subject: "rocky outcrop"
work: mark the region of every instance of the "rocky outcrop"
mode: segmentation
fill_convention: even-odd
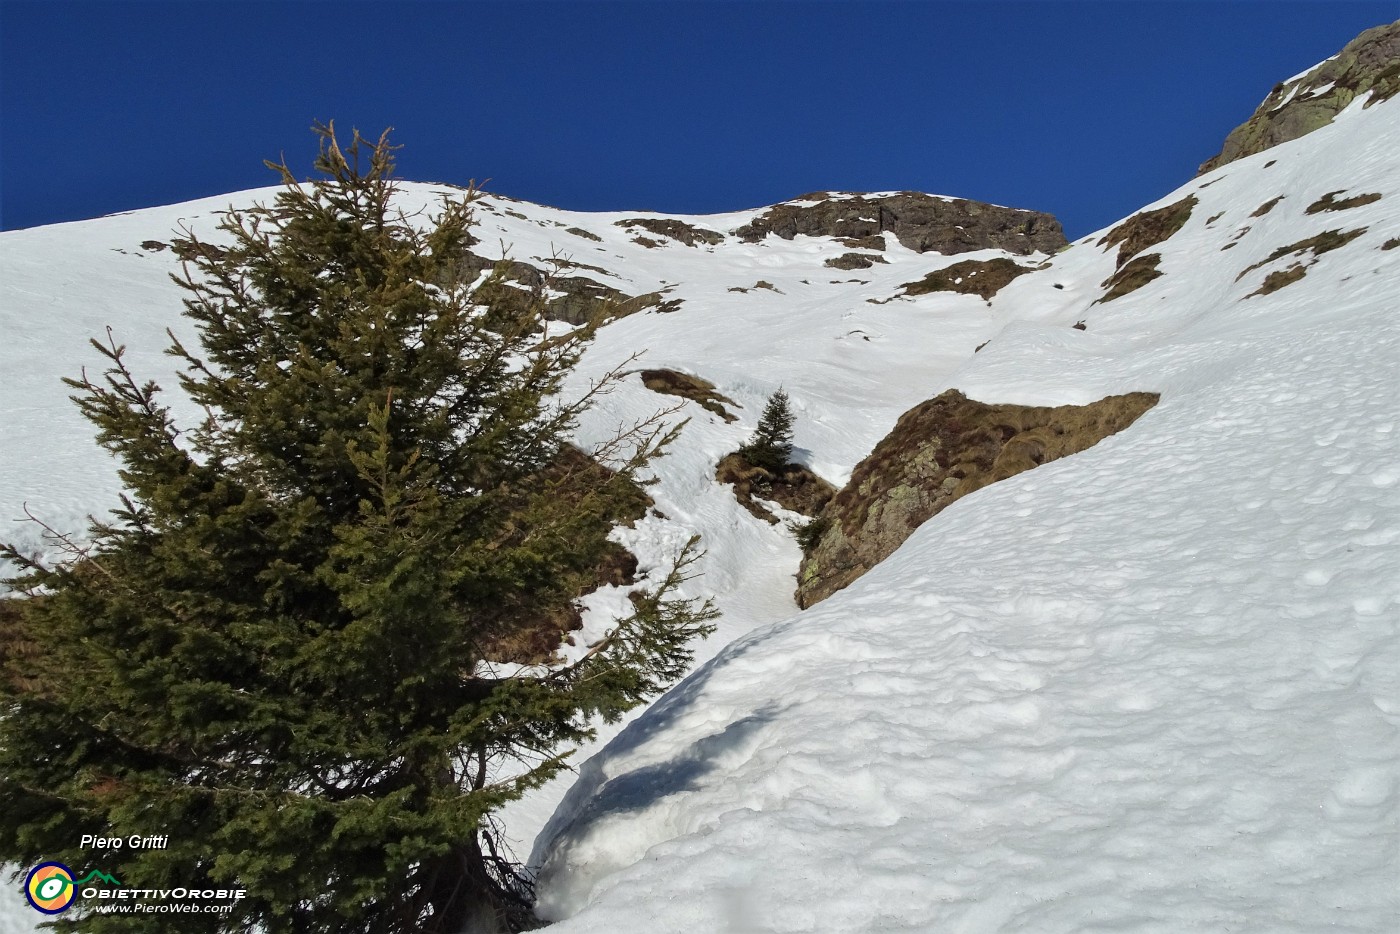
[[[1172,236],[1185,225],[1198,201],[1193,195],[1159,209],[1141,212],[1130,217],[1115,227],[1099,241],[1099,246],[1119,246],[1115,267],[1121,268],[1134,256],[1151,246],[1159,244]]]
[[[1251,118],[1229,134],[1220,153],[1203,164],[1197,174],[1203,174],[1240,158],[1260,152],[1310,133],[1330,123],[1335,116],[1359,97],[1366,96],[1364,106],[1368,107],[1400,92],[1400,21],[1368,30],[1346,45],[1339,54],[1294,80],[1276,85]]]
[[[615,225],[626,229],[639,228],[677,241],[687,246],[694,246],[698,243],[713,245],[723,241],[723,235],[715,231],[706,229],[672,218],[630,218],[616,221]]]
[[[1110,302],[1139,289],[1164,274],[1158,267],[1162,257],[1159,252],[1136,257],[1117,270],[1099,285],[1106,290],[1103,296],[1097,300],[1095,304]]]
[[[1306,208],[1304,213],[1309,216],[1326,211],[1338,211],[1347,210],[1373,203],[1382,199],[1382,194],[1375,192],[1362,194],[1347,198],[1337,199],[1337,195],[1345,194],[1345,189],[1326,193]]]
[[[1086,406],[1039,407],[975,402],[953,389],[904,413],[894,428],[856,468],[850,480],[817,517],[819,533],[812,536],[798,576],[797,602],[805,609],[850,584],[889,555],[919,526],[957,499],[990,484],[1036,466],[1081,451],[1127,427],[1159,400],[1155,393],[1140,393],[1112,396]]]
[[[1247,267],[1235,277],[1237,282],[1252,271],[1285,257],[1293,257],[1298,260],[1285,269],[1271,271],[1258,289],[1245,297],[1269,294],[1305,277],[1307,268],[1316,262],[1321,255],[1343,247],[1367,232],[1367,226],[1345,232],[1337,229],[1328,230],[1314,236],[1276,248],[1268,257]]]
[[[853,252],[848,252],[837,257],[826,259],[824,266],[848,271],[856,269],[870,268],[877,263],[884,264],[888,262],[884,257],[877,254]]]
[[[675,396],[693,401],[708,411],[719,416],[726,422],[733,422],[738,419],[724,406],[729,405],[739,407],[738,403],[718,392],[714,384],[697,376],[665,368],[642,370],[639,374],[645,387],[654,392]]]
[[[921,280],[903,284],[901,293],[906,296],[916,296],[938,291],[948,291],[964,294],[974,294],[989,301],[999,290],[1019,276],[1032,271],[1032,267],[1021,265],[1007,258],[1001,257],[986,261],[970,260],[961,261],[929,273]]]
[[[1118,246],[1114,273],[1100,284],[1106,292],[1096,303],[1106,303],[1137,290],[1164,274],[1159,268],[1161,253],[1138,255],[1148,248],[1164,242],[1181,229],[1190,217],[1198,201],[1193,195],[1179,201],[1155,210],[1141,212],[1130,217],[1115,227],[1097,243],[1102,247]]]
[[[755,517],[776,525],[780,520],[764,503],[775,503],[785,509],[810,517],[817,517],[837,492],[832,485],[803,465],[789,463],[774,471],[750,463],[742,454],[736,452],[724,456],[716,467],[716,480],[732,486],[737,501]]]
[[[1054,253],[1067,244],[1059,222],[1050,214],[1002,207],[961,199],[942,198],[916,192],[902,192],[886,196],[819,192],[773,206],[734,233],[744,241],[758,242],[770,234],[788,240],[800,235],[860,240],[888,233],[912,251],[950,254],[995,248],[1021,255],[1037,252]]]
[[[587,322],[600,314],[606,319],[616,319],[645,310],[672,311],[679,307],[680,299],[666,300],[662,291],[633,296],[586,276],[565,274],[572,268],[583,268],[606,273],[602,268],[566,260],[544,260],[554,268],[551,272],[517,260],[493,260],[465,250],[459,261],[458,275],[467,280],[485,270],[500,268],[503,287],[496,297],[502,301],[517,300],[522,303],[539,299],[543,305],[545,319],[578,325]]]

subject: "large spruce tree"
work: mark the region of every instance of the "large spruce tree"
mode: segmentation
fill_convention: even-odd
[[[641,424],[586,455],[568,445],[572,427],[616,373],[579,398],[564,400],[561,387],[590,330],[544,340],[538,303],[503,299],[516,290],[496,276],[480,283],[468,262],[471,191],[426,218],[399,212],[388,136],[341,146],[324,126],[316,181],[299,183],[282,163],[283,189],[271,204],[225,214],[219,246],[186,232],[183,284],[202,348],[171,347],[183,367],[182,388],[208,415],[199,426],[178,427],[155,386],[129,371],[116,339],[93,343],[105,357],[105,374],[69,381],[102,446],[117,457],[126,492],[113,517],[67,545],[72,560],[51,566],[7,549],[25,571],[10,584],[27,597],[7,602],[6,629],[23,648],[0,681],[0,859],[24,867],[45,859],[109,871],[130,888],[241,887],[249,893],[229,915],[95,914],[81,901],[57,920],[60,928],[89,931],[452,932],[528,925],[528,892],[498,852],[489,814],[560,770],[595,718],[614,719],[679,676],[690,660],[687,643],[708,629],[711,607],[679,596],[694,543],[634,594],[635,612],[573,663],[509,664],[509,647],[566,615],[609,555],[608,530],[644,499],[637,476],[675,433],[657,420]],[[81,836],[168,835],[168,848],[100,853],[78,847]]]

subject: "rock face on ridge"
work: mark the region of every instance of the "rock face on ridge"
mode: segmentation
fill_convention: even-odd
[[[1082,451],[1125,428],[1158,402],[1157,394],[1140,392],[1108,397],[1086,406],[1039,407],[1008,404],[991,405],[971,400],[957,390],[950,390],[907,411],[871,454],[857,466],[849,482],[818,515],[798,576],[797,603],[804,609],[842,589],[894,552],[917,527],[959,498],[985,486],[1047,462]]]
[[[912,191],[881,195],[816,192],[772,207],[735,233],[741,239],[755,243],[770,234],[789,240],[798,235],[859,239],[890,233],[905,247],[918,252],[934,251],[948,255],[995,247],[1021,256],[1035,252],[1054,253],[1067,244],[1059,221],[1047,213],[1002,207],[963,199],[943,198]]]
[[[669,307],[661,291],[630,295],[586,276],[567,274],[570,268],[583,265],[566,261],[541,261],[542,266],[556,266],[551,270],[517,260],[505,260],[503,279],[518,286],[518,296],[503,292],[500,297],[504,300],[529,301],[532,295],[548,291],[544,306],[545,317],[549,320],[562,321],[575,325],[585,323],[601,311],[607,318],[616,319],[648,309],[673,310],[679,304],[673,300]],[[458,264],[464,275],[470,276],[496,267],[500,262],[465,250]]]
[[[1201,165],[1198,176],[1231,162],[1303,136],[1330,123],[1336,115],[1360,96],[1370,94],[1364,105],[1368,107],[1400,92],[1400,21],[1366,30],[1331,58],[1294,80],[1276,85],[1251,118],[1229,134],[1220,153]]]

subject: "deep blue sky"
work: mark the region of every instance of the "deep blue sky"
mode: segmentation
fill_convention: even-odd
[[[212,195],[274,182],[261,160],[285,152],[294,167],[309,168],[314,118],[373,132],[394,125],[406,179],[459,182],[490,177],[490,191],[579,210],[640,209],[687,213],[731,210],[771,203],[814,189],[916,189],[1052,211],[1074,237],[1111,222],[1187,180],[1276,83],[1332,54],[1364,28],[1400,18],[1400,2],[872,2],[470,2],[305,0],[301,2],[191,2],[0,0],[0,227],[12,229]]]

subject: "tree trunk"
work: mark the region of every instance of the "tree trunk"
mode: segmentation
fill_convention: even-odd
[[[434,861],[427,870],[427,889],[424,900],[433,907],[433,916],[424,923],[423,934],[509,934],[538,927],[539,923],[527,906],[513,899],[497,882],[490,872],[479,839],[474,836],[457,848]]]

